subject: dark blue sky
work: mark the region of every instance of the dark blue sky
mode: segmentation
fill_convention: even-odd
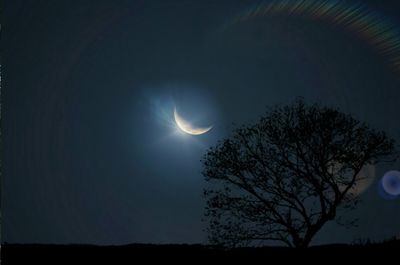
[[[400,95],[400,71],[394,69],[386,57],[354,33],[331,23],[304,18],[275,16],[251,20],[226,27],[227,23],[250,7],[254,1],[18,1],[4,1],[3,19],[2,157],[2,241],[10,242],[125,244],[135,242],[168,243],[205,243],[206,237],[202,221],[204,202],[202,191],[205,183],[201,174],[200,160],[206,149],[228,135],[233,123],[240,124],[256,120],[269,105],[287,103],[302,95],[307,101],[336,106],[379,129],[387,131],[390,136],[400,141],[398,110]],[[361,219],[359,228],[347,230],[329,224],[316,239],[315,243],[348,242],[362,238],[383,239],[400,233],[400,200],[386,201],[377,194],[376,181],[389,169],[400,169],[398,164],[376,167],[376,180],[362,196],[364,202],[354,214]],[[175,105],[187,119],[198,119],[199,125],[213,124],[214,128],[207,134],[197,137],[177,134],[169,121]],[[391,21],[400,27],[398,15],[400,7],[397,1],[365,1],[383,19]]]

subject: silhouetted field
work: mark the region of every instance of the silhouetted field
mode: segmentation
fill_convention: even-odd
[[[273,264],[268,261],[279,259],[280,261],[291,260],[297,261],[306,259],[310,263],[322,263],[335,261],[340,262],[345,262],[349,259],[358,261],[378,258],[382,262],[394,260],[398,260],[398,256],[400,252],[400,240],[393,240],[382,243],[374,243],[350,245],[341,244],[316,246],[301,250],[282,247],[269,247],[247,248],[225,249],[203,245],[165,245],[135,244],[119,246],[70,245],[13,244],[3,244],[1,250],[2,264],[59,264],[63,263],[72,264],[81,264],[81,262],[90,262],[90,264],[97,264],[97,262],[105,262],[109,264],[142,264],[151,261],[178,261],[190,264],[200,261],[204,262],[227,261],[249,261],[264,260],[266,264]]]

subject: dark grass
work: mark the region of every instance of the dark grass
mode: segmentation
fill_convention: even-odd
[[[283,247],[267,247],[226,249],[204,245],[166,245],[136,244],[117,246],[71,245],[18,244],[3,244],[1,250],[2,264],[80,264],[90,262],[90,264],[104,263],[111,264],[143,264],[152,261],[162,261],[166,263],[172,261],[178,261],[190,264],[200,262],[211,262],[220,261],[224,263],[228,261],[243,261],[247,262],[260,260],[269,261],[277,259],[284,261],[288,260],[295,261],[305,260],[309,263],[341,262],[345,264],[349,259],[371,261],[372,258],[380,260],[379,264],[388,262],[392,260],[399,260],[400,254],[400,240],[391,240],[379,243],[368,243],[347,245],[343,244],[322,245],[300,250]],[[268,261],[264,264],[273,264]]]

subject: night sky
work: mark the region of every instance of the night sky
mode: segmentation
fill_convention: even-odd
[[[2,241],[12,243],[84,243],[107,244],[148,243],[207,243],[203,219],[205,200],[202,195],[205,184],[200,160],[207,149],[229,135],[234,125],[256,121],[269,105],[290,103],[301,95],[306,101],[337,107],[376,128],[385,131],[400,143],[399,103],[400,97],[400,48],[386,51],[352,29],[333,22],[332,18],[280,13],[236,20],[254,6],[255,1],[170,0],[166,1],[60,1],[10,0],[3,1],[2,44],[2,205],[1,209]],[[360,239],[382,240],[400,234],[400,200],[386,200],[377,193],[377,182],[387,170],[400,170],[400,162],[376,166],[374,182],[362,195],[362,204],[352,214],[360,219],[358,228],[346,229],[329,223],[312,243],[350,242]],[[398,26],[392,30],[394,40],[400,40],[400,3],[396,1],[372,1],[363,1],[376,20]],[[180,133],[172,120],[175,106],[183,117],[201,127],[214,126],[208,133],[197,136]],[[344,8],[355,1],[342,1]]]

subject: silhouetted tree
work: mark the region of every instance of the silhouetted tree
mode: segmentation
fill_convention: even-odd
[[[267,240],[280,241],[292,247],[306,247],[325,223],[341,216],[338,211],[348,208],[353,209],[358,200],[357,194],[351,191],[360,179],[359,174],[365,165],[373,165],[379,162],[393,162],[397,156],[394,146],[394,140],[388,138],[384,132],[374,130],[350,116],[337,110],[316,105],[306,105],[303,100],[297,100],[292,105],[274,107],[254,125],[241,127],[235,130],[231,138],[222,141],[208,150],[203,160],[204,168],[203,173],[209,184],[204,193],[207,199],[206,218],[209,222],[208,232],[211,243],[232,246],[254,243]]]

